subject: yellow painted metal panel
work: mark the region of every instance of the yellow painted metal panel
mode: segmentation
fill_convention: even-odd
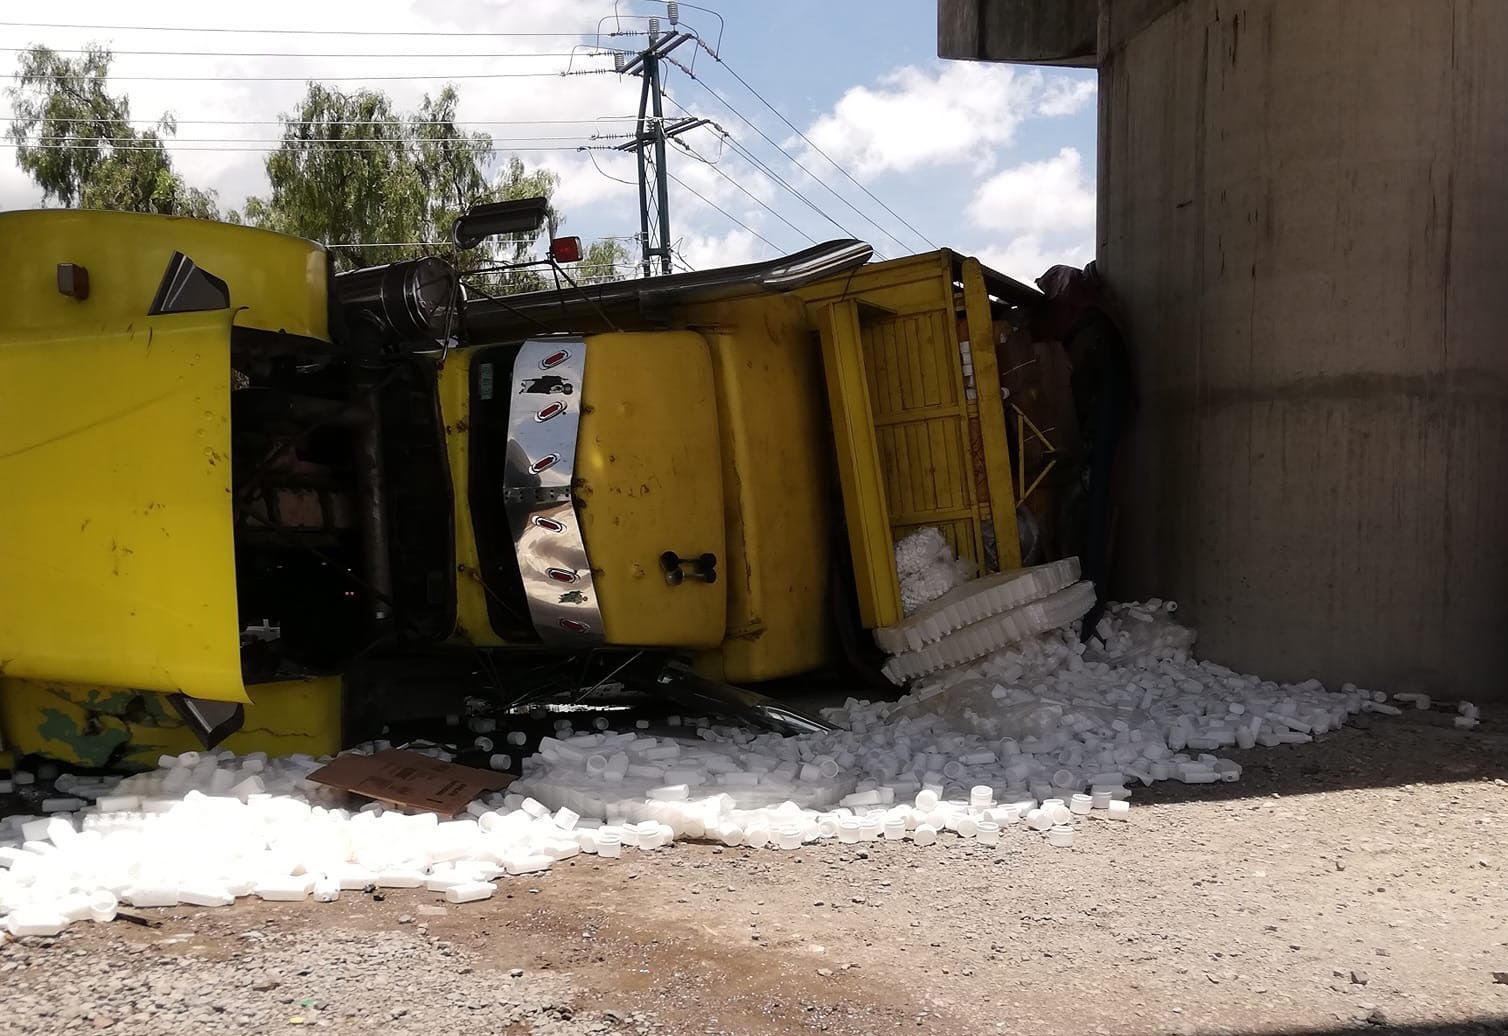
[[[0,607],[0,658],[8,675],[187,693],[200,698],[243,701],[232,525],[229,407],[229,344],[232,310],[150,318],[143,316],[33,335],[0,334]]]
[[[919,312],[937,308],[939,304],[934,279],[940,271],[946,271],[952,258],[952,252],[939,251],[870,264],[799,289],[794,293],[808,305],[820,305],[848,299],[859,299],[868,305],[879,307],[894,313]]]
[[[0,270],[4,275],[7,305],[0,307],[0,338],[64,329],[141,327],[174,251],[183,253],[199,267],[226,282],[232,308],[239,311],[235,325],[327,340],[327,257],[323,248],[306,240],[253,228],[184,217],[81,210],[37,210],[0,213]],[[83,302],[58,293],[56,282],[58,263],[81,264],[88,270],[89,294]]]
[[[979,425],[990,497],[990,511],[994,526],[1000,569],[1020,568],[1020,546],[1003,400],[999,388],[1001,381],[989,301],[978,259],[968,258],[963,261],[961,271],[975,380],[977,386]]]
[[[940,525],[961,515],[977,516],[973,456],[960,355],[949,310],[934,308],[924,312],[888,315],[875,310],[862,311],[861,333],[875,428],[891,526]],[[984,557],[982,530],[977,521],[957,545],[959,556],[981,564]],[[940,268],[935,264],[921,268],[935,283]],[[934,287],[934,298],[947,299],[952,292],[938,294]],[[893,530],[894,539],[905,534]]]
[[[998,564],[1008,568],[1020,565],[1009,454],[991,324],[990,306],[977,260],[961,262],[963,293],[954,291],[955,255],[941,251],[871,265],[797,291],[823,335],[829,395],[862,619],[866,626],[887,625],[901,618],[892,551],[894,541],[925,525],[938,527],[958,555],[986,567],[986,522],[994,522]],[[968,401],[957,330],[960,305],[976,342],[972,351],[977,401]]]
[[[866,628],[892,625],[902,618],[886,494],[886,479],[882,471],[866,370],[865,341],[860,325],[857,302],[850,300],[826,303],[819,313],[822,349],[830,409],[861,620]]]
[[[612,644],[701,648],[719,645],[726,629],[726,588],[723,579],[710,583],[688,577],[678,585],[668,584],[658,560],[666,550],[688,558],[712,552],[722,569],[726,564],[722,476],[716,394],[707,342],[695,332],[601,334],[588,338],[575,467],[578,507],[607,641]]]
[[[0,679],[0,726],[6,745],[19,754],[35,754],[73,765],[92,767],[123,765],[152,767],[161,754],[174,754],[202,748],[192,732],[180,722],[164,696],[155,693],[44,681]],[[273,756],[303,753],[317,757],[335,753],[341,748],[341,678],[336,676],[256,685],[252,688],[253,704],[247,705],[244,726],[220,746],[241,753],[264,751]]]
[[[488,591],[484,584],[470,502],[470,374],[474,354],[470,349],[449,353],[438,379],[438,390],[446,438],[446,446],[452,480],[457,600],[455,637],[467,643],[480,646],[497,646],[505,643],[491,625],[487,604]]]
[[[833,472],[820,355],[802,305],[788,296],[767,296],[692,307],[687,320],[701,328],[713,355],[721,436],[727,556],[721,572],[727,588],[727,635],[722,647],[698,659],[699,671],[732,682],[755,682],[807,672],[828,662],[833,648],[828,606],[829,561],[834,530]]]

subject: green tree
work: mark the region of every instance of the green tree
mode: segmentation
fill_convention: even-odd
[[[477,203],[552,195],[559,180],[550,170],[528,169],[515,154],[499,159],[489,134],[464,132],[456,124],[458,94],[449,84],[410,113],[396,113],[387,95],[366,88],[350,92],[311,82],[296,112],[282,117],[281,143],[265,162],[270,189],[265,197],[248,198],[242,212],[228,211],[224,218],[328,243],[342,269],[376,265],[427,253],[442,255],[474,273],[473,286],[495,293],[535,290],[554,282],[540,269],[498,269],[528,259],[537,236],[491,240],[458,255],[448,245],[453,220]],[[22,55],[16,84],[7,90],[14,114],[6,135],[16,144],[17,164],[43,189],[45,199],[63,204],[219,218],[214,193],[189,187],[174,169],[163,139],[177,132],[173,118],[165,114],[152,129],[133,129],[128,98],[107,91],[111,51],[94,45],[73,60],[38,45]],[[632,262],[620,243],[595,241],[572,275],[589,283],[617,279],[632,273]],[[552,236],[563,220],[552,208],[547,223]]]
[[[215,192],[190,188],[175,171],[162,137],[177,132],[172,116],[164,114],[153,129],[138,130],[132,125],[128,98],[110,95],[106,86],[112,55],[108,49],[91,45],[78,58],[65,58],[45,46],[34,46],[21,54],[15,84],[6,90],[14,114],[5,136],[16,144],[16,163],[43,191],[44,199],[64,205],[217,218]]]
[[[398,114],[385,94],[368,89],[346,92],[313,82],[295,114],[284,116],[280,147],[267,158],[266,168],[271,190],[265,198],[249,198],[243,216],[248,223],[334,244],[338,263],[347,268],[375,265],[427,252],[449,255],[449,235],[455,218],[477,203],[551,195],[558,179],[548,170],[528,170],[516,155],[499,162],[489,134],[464,132],[455,124],[458,94],[448,85],[436,97],[426,96],[416,112]],[[490,240],[458,257],[465,268],[474,269],[527,258],[532,239]],[[550,223],[557,226],[560,217],[552,212]]]
[[[553,283],[542,268],[500,268],[529,259],[539,235],[486,240],[474,249],[455,254],[449,243],[453,221],[477,203],[552,196],[559,178],[548,170],[527,168],[517,154],[499,158],[490,134],[461,130],[456,121],[459,98],[454,86],[447,85],[435,96],[426,95],[416,111],[400,114],[383,92],[365,89],[348,92],[312,82],[295,113],[282,116],[281,145],[265,160],[270,189],[267,196],[248,199],[244,211],[229,218],[328,243],[344,270],[375,265],[423,254],[440,254],[471,274],[472,286],[497,294],[539,289]],[[616,241],[594,241],[574,277],[591,281],[616,280],[633,272],[627,252]],[[552,208],[546,222],[552,236],[564,218]]]
[[[570,274],[579,283],[600,283],[621,280],[631,276],[635,270],[636,259],[620,241],[613,239],[602,239],[587,245],[581,261]]]

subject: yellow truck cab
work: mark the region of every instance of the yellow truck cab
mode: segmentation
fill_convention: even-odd
[[[8,748],[96,766],[148,761],[197,737],[243,750],[329,752],[404,718],[456,711],[468,695],[505,707],[552,686],[633,674],[672,689],[665,670],[706,687],[764,682],[828,666],[840,638],[899,619],[892,540],[920,524],[943,527],[957,550],[990,568],[1018,564],[1010,459],[999,394],[973,392],[973,378],[993,377],[994,315],[1031,300],[1032,291],[946,252],[868,266],[869,246],[845,240],[748,267],[498,298],[468,289],[449,264],[434,257],[337,275],[320,245],[251,228],[173,217],[58,210],[0,213],[0,275],[12,296],[0,319],[0,709]],[[959,329],[975,343],[965,364]]]

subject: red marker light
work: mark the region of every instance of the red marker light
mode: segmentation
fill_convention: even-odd
[[[563,237],[552,239],[550,244],[548,254],[555,261],[561,263],[571,263],[580,261],[582,254],[582,246],[580,237]]]
[[[560,461],[560,455],[551,453],[532,463],[529,470],[533,474],[539,474],[552,467]]]
[[[577,581],[578,577],[576,572],[559,568],[549,568],[546,572],[547,576],[554,581],[564,583],[573,583]]]
[[[559,625],[564,629],[571,632],[584,634],[591,632],[591,627],[587,624],[578,620],[567,618],[563,618],[559,620]]]
[[[551,354],[543,359],[540,364],[541,369],[548,370],[561,364],[570,359],[570,351],[562,349]]]
[[[567,409],[567,404],[563,402],[557,401],[551,403],[538,412],[535,416],[535,421],[541,423],[547,421],[564,413]]]
[[[561,533],[565,531],[565,525],[557,520],[539,515],[535,515],[531,520],[533,525],[554,533]]]

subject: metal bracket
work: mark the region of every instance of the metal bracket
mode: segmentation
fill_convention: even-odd
[[[549,487],[505,488],[503,495],[505,503],[563,503],[572,501],[572,489],[568,486]]]
[[[212,749],[241,728],[245,717],[244,707],[240,703],[198,699],[179,693],[168,695],[168,701],[206,750]]]
[[[668,585],[678,586],[688,577],[710,584],[716,582],[716,572],[717,558],[715,554],[706,553],[690,558],[683,558],[672,551],[666,551],[660,557],[660,564]]]
[[[768,696],[740,687],[707,679],[696,674],[681,662],[670,662],[656,680],[660,694],[689,709],[704,710],[734,716],[786,735],[827,732],[834,729],[831,724]]]

